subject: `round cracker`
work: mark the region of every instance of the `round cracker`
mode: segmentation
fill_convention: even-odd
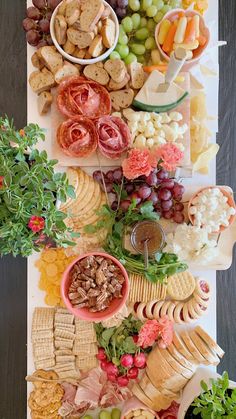
[[[189,272],[187,271],[183,271],[185,272],[178,273],[168,278],[167,288],[167,292],[170,297],[172,297],[172,299],[181,301],[186,299],[190,297],[194,291],[195,289],[196,284],[194,276]]]

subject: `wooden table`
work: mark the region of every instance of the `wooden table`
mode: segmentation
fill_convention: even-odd
[[[9,256],[0,260],[0,419],[26,419],[26,384],[24,380],[26,373],[26,332],[27,294],[26,283],[27,261],[19,257],[13,258]],[[20,25],[25,14],[25,2],[21,0],[0,0],[0,14],[1,18],[0,35],[0,115],[6,114],[14,118],[16,126],[21,129],[26,123],[27,92],[26,87],[26,48],[25,37]],[[217,159],[217,184],[230,185],[234,190],[236,186],[236,47],[235,30],[236,0],[220,0],[220,39],[228,42],[228,46],[220,48],[220,90],[219,127],[218,142],[221,146]],[[225,350],[226,354],[220,364],[219,371],[228,370],[232,379],[236,378],[236,272],[236,257],[231,269],[217,274],[217,328],[218,342]],[[208,0],[212,2],[217,0]]]

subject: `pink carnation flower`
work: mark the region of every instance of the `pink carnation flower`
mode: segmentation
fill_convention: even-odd
[[[155,150],[155,156],[157,160],[157,161],[162,160],[163,161],[159,163],[164,169],[168,171],[172,171],[176,169],[176,168],[183,158],[184,156],[183,152],[179,149],[179,147],[172,143],[169,143],[162,145]]]
[[[145,349],[146,348],[151,346],[155,343],[156,339],[160,348],[164,349],[170,345],[173,339],[173,323],[169,320],[167,316],[164,316],[158,320],[150,320],[146,321],[144,325],[141,328],[139,332],[137,345]]]
[[[168,316],[166,315],[162,317],[161,317],[158,322],[159,322],[159,335],[158,346],[163,349],[164,349],[169,346],[172,342],[173,338],[173,322],[169,320]]]
[[[143,175],[148,176],[154,167],[155,168],[157,165],[157,160],[155,156],[147,149],[140,149],[132,148],[129,153],[128,158],[125,159],[122,164],[123,172],[124,176],[128,179],[134,179],[138,177]]]

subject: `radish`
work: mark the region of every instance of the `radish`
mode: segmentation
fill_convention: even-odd
[[[138,337],[139,339],[138,335],[133,335],[132,337],[135,344],[138,342]]]
[[[117,379],[117,384],[121,387],[126,387],[128,385],[129,381],[128,377],[126,376],[119,376]]]
[[[120,359],[120,363],[123,367],[128,368],[132,367],[134,361],[133,356],[129,354],[124,354],[126,355],[122,355]]]
[[[127,377],[130,379],[136,379],[138,377],[139,371],[137,367],[133,367],[129,369],[127,373]]]
[[[108,380],[112,382],[116,382],[117,380],[117,376],[114,374],[107,374],[107,376]]]
[[[111,362],[108,362],[105,370],[108,376],[109,375],[113,375],[117,376],[119,372],[118,367]]]
[[[107,357],[104,349],[103,348],[99,348],[98,350],[98,354],[96,355],[97,359],[101,361],[106,360],[107,360]]]
[[[141,369],[145,368],[146,364],[146,358],[144,354],[145,353],[139,353],[134,356],[134,366],[140,369]]]
[[[108,360],[103,360],[102,362],[101,360],[100,366],[103,371],[106,371],[107,369],[107,365],[108,367],[109,362],[106,361]]]

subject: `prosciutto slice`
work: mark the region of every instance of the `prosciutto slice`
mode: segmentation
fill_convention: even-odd
[[[98,142],[98,137],[94,123],[89,119],[82,116],[78,116],[72,119],[69,119],[61,124],[58,128],[57,133],[57,141],[59,145],[63,152],[69,156],[80,157],[86,157],[93,153],[96,150]]]
[[[121,118],[113,116],[105,116],[96,120],[95,122],[98,134],[98,146],[100,151],[105,157],[110,158],[119,158],[128,148],[131,142],[131,136],[130,131],[127,125]]]
[[[107,90],[97,82],[91,80],[87,80],[85,77],[77,76],[73,76],[63,80],[58,89],[57,104],[60,111],[64,116],[71,118],[81,115],[94,119],[105,115],[109,115],[111,111],[111,102],[109,94]]]
[[[173,401],[167,410],[162,410],[159,412],[158,412],[160,419],[177,419],[179,407],[179,404],[177,402]]]

